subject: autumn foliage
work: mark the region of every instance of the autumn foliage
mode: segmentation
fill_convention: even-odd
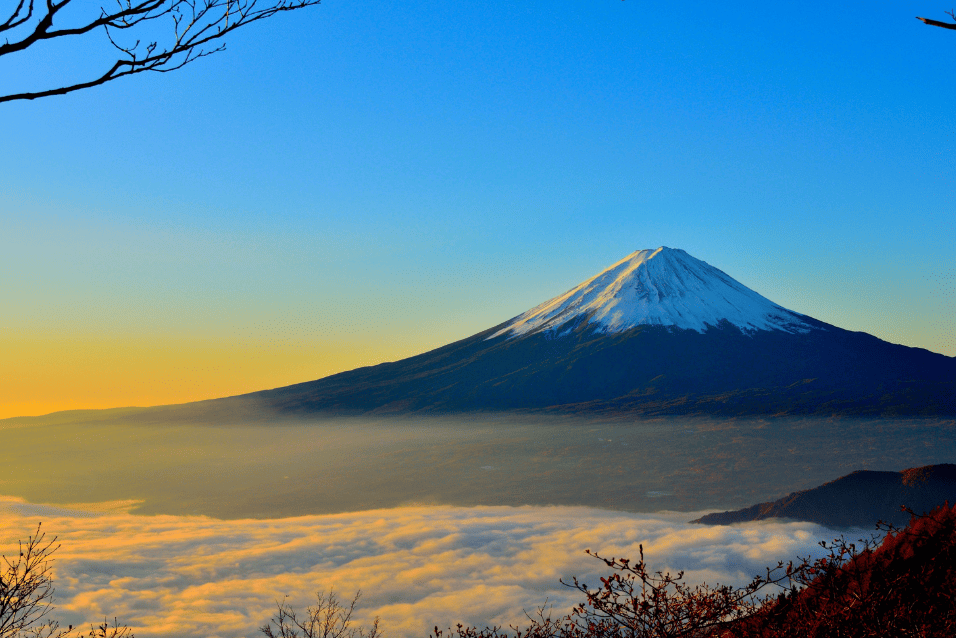
[[[459,627],[445,631],[434,628],[434,638],[514,638],[875,638],[879,637],[950,638],[956,635],[956,508],[944,506],[925,515],[915,516],[903,530],[883,527],[884,536],[852,543],[843,539],[821,544],[828,552],[822,559],[806,559],[773,568],[744,587],[689,585],[678,575],[649,571],[642,552],[639,561],[596,556],[613,570],[595,590],[576,580],[568,584],[583,593],[586,599],[565,617],[553,619],[543,606],[525,627],[498,628]]]
[[[829,556],[807,566],[799,576],[797,591],[786,592],[764,605],[754,614],[718,635],[769,638],[819,638],[830,637],[861,638],[891,636],[929,638],[956,636],[956,508],[944,506],[924,516],[914,517],[906,528],[898,532],[890,531],[880,545],[856,551],[855,547],[841,542],[832,548]]]

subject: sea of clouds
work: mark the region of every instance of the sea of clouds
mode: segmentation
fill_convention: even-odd
[[[515,624],[547,601],[558,613],[581,601],[581,594],[560,584],[574,576],[593,586],[608,567],[583,552],[587,548],[609,556],[636,557],[641,543],[649,564],[656,570],[685,570],[689,581],[742,584],[778,561],[820,553],[819,540],[832,540],[838,533],[810,523],[759,523],[721,527],[688,524],[694,513],[635,514],[580,507],[406,507],[340,514],[263,520],[222,520],[206,517],[132,515],[126,511],[133,503],[59,507],[30,504],[16,498],[0,497],[0,548],[6,556],[42,522],[42,530],[62,543],[55,561],[56,611],[51,615],[64,624],[81,624],[115,617],[133,628],[137,637],[254,637],[282,599],[300,609],[315,601],[316,592],[333,588],[347,602],[358,589],[364,592],[357,610],[358,622],[367,625],[377,615],[388,637],[426,636],[434,626]]]

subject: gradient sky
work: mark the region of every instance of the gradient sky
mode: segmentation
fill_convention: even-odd
[[[170,74],[142,75],[63,97],[0,106],[0,417],[73,409],[184,402],[279,386],[421,352],[490,327],[568,289],[634,250],[664,245],[685,249],[787,308],[889,340],[956,356],[956,82],[952,82],[956,33],[922,25],[914,15],[947,19],[939,2],[760,3],[573,1],[384,3],[367,0],[326,0],[316,8],[277,17],[231,35],[227,51]],[[1,90],[35,89],[79,73],[102,52],[83,41],[0,60]]]

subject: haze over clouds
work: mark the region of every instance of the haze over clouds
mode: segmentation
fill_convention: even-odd
[[[636,557],[643,542],[647,559],[655,569],[686,570],[689,580],[742,583],[777,561],[819,552],[818,540],[834,538],[834,532],[809,523],[764,523],[730,527],[706,527],[687,524],[693,513],[632,514],[579,507],[407,507],[342,514],[263,520],[221,520],[205,517],[131,515],[123,511],[131,502],[69,508],[29,504],[17,498],[0,497],[0,545],[6,554],[42,520],[44,530],[62,541],[55,566],[57,619],[75,624],[116,616],[142,638],[154,636],[254,636],[283,597],[299,609],[314,601],[316,591],[333,587],[343,600],[361,588],[360,623],[379,615],[388,636],[425,636],[434,625],[516,623],[547,600],[562,611],[581,600],[579,595],[558,582],[576,575],[590,584],[607,571],[601,563],[583,554],[586,547],[607,555]]]

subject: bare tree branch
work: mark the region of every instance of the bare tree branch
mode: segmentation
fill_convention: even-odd
[[[17,556],[0,556],[0,638],[80,638],[73,632],[80,629],[71,625],[64,629],[54,620],[49,619],[54,593],[52,570],[53,555],[60,547],[56,537],[48,539],[38,524],[36,531],[25,540],[18,543]],[[134,638],[132,631],[114,618],[112,624],[106,619],[97,626],[92,626],[85,638]]]
[[[54,591],[50,570],[51,557],[59,547],[56,537],[48,541],[38,525],[36,532],[18,546],[18,556],[0,558],[0,638],[13,638],[29,633],[41,638],[65,636],[69,631],[60,631],[57,622],[45,619],[50,611]]]
[[[27,7],[27,12],[23,14],[25,0],[20,0],[15,10],[9,18],[4,23],[0,24],[0,32],[15,28],[28,21],[33,16],[33,0],[30,1]]]
[[[260,627],[260,632],[268,638],[331,638],[381,638],[382,633],[379,627],[379,619],[375,618],[372,627],[367,630],[363,627],[352,627],[352,616],[362,592],[358,591],[348,605],[341,604],[333,590],[326,594],[322,592],[317,593],[317,605],[306,609],[304,617],[300,617],[295,610],[285,602],[277,603],[277,610],[270,622]]]
[[[106,40],[120,55],[102,74],[90,79],[41,90],[0,95],[0,101],[29,100],[68,93],[100,85],[119,78],[148,71],[169,72],[225,49],[225,44],[221,39],[235,29],[281,13],[320,4],[321,0],[273,0],[268,4],[260,4],[260,0],[115,0],[116,6],[109,9],[101,6],[99,15],[64,28],[54,29],[54,20],[73,0],[46,0],[42,8],[35,6],[35,0],[18,0],[16,5],[0,25],[0,33],[25,32],[0,44],[0,57],[25,51],[48,40],[84,35],[102,28]],[[165,21],[170,29],[164,39],[133,40],[132,44],[125,43],[119,36],[129,32],[145,33],[148,23],[157,20]]]
[[[917,16],[917,19],[928,25],[935,26],[943,28],[956,30],[956,10],[952,10],[946,13],[955,21],[951,23],[943,22]]]

